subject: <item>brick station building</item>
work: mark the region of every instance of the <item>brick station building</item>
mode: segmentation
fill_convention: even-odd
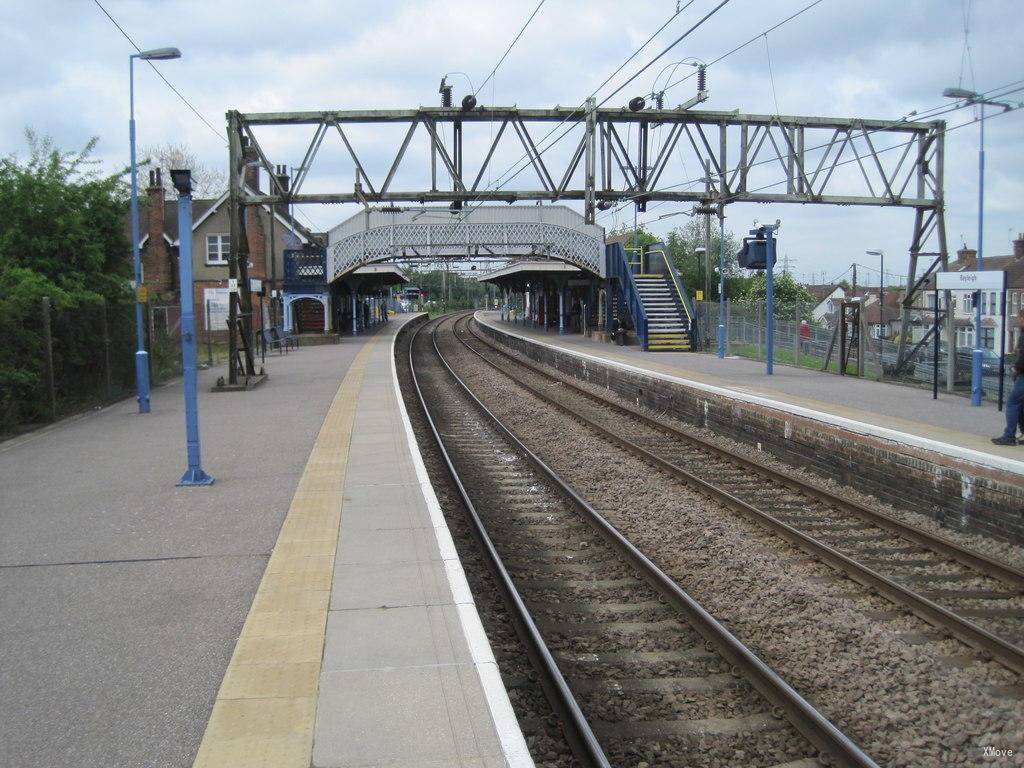
[[[191,235],[193,267],[193,289],[198,333],[205,334],[208,314],[211,328],[216,336],[226,335],[230,233],[228,210],[228,193],[224,192],[218,198],[193,199],[193,227]],[[180,235],[178,228],[176,200],[167,195],[163,182],[161,168],[149,171],[149,183],[144,197],[140,197],[140,245],[144,283],[147,287],[150,305],[178,305],[178,262]],[[273,211],[266,205],[248,208],[246,231],[249,247],[249,277],[262,280],[265,291],[264,299],[253,294],[253,329],[261,328],[261,305],[264,313],[264,326],[274,321],[280,326],[280,302],[271,295],[274,290],[280,290],[284,275],[284,250],[316,243],[316,236],[293,220],[283,209]],[[246,184],[250,192],[259,193],[259,169],[251,167],[246,169]]]

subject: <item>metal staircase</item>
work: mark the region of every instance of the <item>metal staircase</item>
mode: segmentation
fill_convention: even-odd
[[[646,347],[648,351],[692,351],[690,316],[670,275],[656,274],[636,274],[634,278],[640,300],[643,305],[647,319],[647,342]]]

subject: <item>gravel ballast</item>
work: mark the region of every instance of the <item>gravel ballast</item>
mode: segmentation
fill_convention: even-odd
[[[451,340],[441,347],[470,387],[522,440],[738,636],[881,764],[901,766],[972,766],[986,763],[984,748],[1013,749],[1015,760],[1024,744],[1024,705],[1019,699],[996,695],[997,687],[1018,685],[1018,677],[996,664],[973,658],[968,647],[940,636],[930,625],[898,612],[897,608],[737,515],[708,501],[675,479],[624,452],[570,418],[556,412]]]

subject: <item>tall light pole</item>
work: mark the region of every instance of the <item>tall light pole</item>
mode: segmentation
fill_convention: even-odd
[[[143,51],[129,56],[130,89],[130,120],[129,125],[131,182],[130,205],[130,217],[135,293],[137,350],[135,356],[135,363],[137,398],[140,413],[150,413],[149,384],[149,369],[148,354],[145,347],[144,318],[140,292],[142,281],[141,260],[139,246],[139,229],[136,148],[136,135],[134,113],[134,62],[136,58],[147,61],[175,59],[181,56],[179,49],[171,47]]]
[[[980,132],[979,155],[978,220],[977,255],[977,271],[983,271],[984,167],[985,163],[984,140],[984,108],[986,104],[1002,107],[1005,112],[1013,108],[1010,104],[987,99],[982,94],[962,88],[946,88],[943,92],[944,97],[964,100],[969,104],[977,104],[980,110],[979,121]],[[981,308],[980,295],[975,293],[975,345],[972,357],[972,406],[980,406],[983,395],[982,369]],[[949,355],[954,355],[956,350],[948,350]]]
[[[884,377],[884,368],[882,356],[884,338],[882,330],[885,324],[884,285],[885,280],[884,263],[884,253],[881,249],[865,250],[866,255],[879,257],[880,261],[879,305],[880,306],[879,317],[878,360],[877,359],[879,381]]]

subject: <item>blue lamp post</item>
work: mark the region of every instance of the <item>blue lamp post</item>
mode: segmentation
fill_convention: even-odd
[[[130,55],[130,120],[129,127],[130,149],[130,183],[131,187],[130,200],[130,216],[134,279],[136,291],[136,325],[137,347],[135,359],[137,399],[140,413],[150,413],[148,354],[145,347],[143,307],[138,292],[142,284],[142,275],[139,245],[139,226],[136,151],[136,135],[134,113],[134,62],[136,58],[149,61],[175,59],[182,56],[178,48],[169,47],[149,50]]]
[[[176,485],[181,486],[200,486],[213,484],[214,479],[203,471],[201,464],[201,456],[198,419],[196,330],[192,275],[191,233],[192,229],[192,192],[190,170],[171,170],[172,182],[179,195],[177,209],[180,236],[179,255],[179,273],[181,320],[181,334],[186,424],[187,458],[187,470]]]
[[[984,168],[985,164],[984,137],[984,108],[986,104],[1003,107],[1004,111],[1012,108],[1011,104],[985,99],[983,94],[961,88],[947,88],[942,92],[945,97],[965,100],[970,104],[976,104],[980,107],[979,123],[980,131],[979,154],[978,222],[977,271],[983,271]],[[980,296],[975,294],[975,344],[972,356],[972,393],[971,402],[972,406],[981,406],[983,394],[982,363],[983,352],[982,348],[981,301]],[[954,355],[956,350],[948,350],[949,355]]]

